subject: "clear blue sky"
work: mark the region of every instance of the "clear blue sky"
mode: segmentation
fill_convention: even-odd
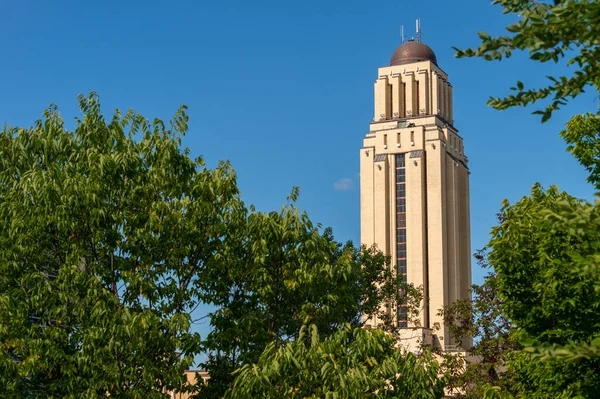
[[[264,211],[279,209],[293,186],[301,187],[300,207],[306,210],[313,221],[333,228],[337,240],[359,242],[359,149],[373,115],[373,86],[378,66],[388,65],[391,54],[400,43],[400,26],[404,24],[407,37],[414,36],[414,20],[420,16],[424,42],[433,48],[441,68],[447,72],[454,87],[455,124],[464,140],[470,168],[472,250],[485,246],[502,199],[519,200],[537,180],[545,186],[555,184],[576,196],[592,199],[593,190],[585,181],[586,174],[567,153],[558,132],[573,113],[597,109],[597,97],[587,94],[542,126],[528,108],[499,112],[484,106],[489,95],[504,95],[517,78],[531,85],[543,84],[545,73],[561,71],[561,67],[540,67],[521,55],[502,63],[454,59],[452,47],[476,46],[478,30],[498,35],[511,18],[485,0],[450,0],[370,2],[353,0],[337,1],[193,1],[189,0],[167,1],[84,1],[0,0],[0,123],[30,126],[50,103],[57,103],[67,122],[77,115],[76,95],[97,90],[107,116],[116,108],[132,108],[149,118],[169,118],[182,103],[189,106],[190,132],[185,141],[194,156],[203,155],[211,168],[221,159],[229,159],[237,172],[245,201]],[[481,282],[484,272],[474,266],[474,282]],[[346,181],[336,189],[336,181]]]

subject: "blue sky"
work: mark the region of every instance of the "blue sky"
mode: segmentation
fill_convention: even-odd
[[[528,86],[542,86],[545,74],[565,71],[565,66],[540,66],[519,55],[501,63],[455,59],[452,46],[464,48],[478,44],[477,31],[498,35],[512,19],[487,0],[366,2],[362,1],[186,1],[82,1],[0,0],[0,123],[30,126],[50,103],[56,103],[67,122],[77,115],[76,94],[97,90],[107,116],[116,108],[132,108],[149,118],[169,119],[181,104],[189,105],[190,132],[185,141],[193,156],[202,155],[212,168],[221,158],[230,160],[237,172],[245,201],[264,211],[279,209],[294,185],[301,188],[299,206],[307,211],[313,221],[332,227],[337,240],[359,242],[359,149],[373,115],[373,86],[379,66],[388,65],[391,54],[400,43],[400,26],[404,24],[406,37],[414,36],[415,19],[420,16],[424,42],[435,50],[440,67],[447,72],[454,87],[455,125],[463,139],[470,164],[472,250],[485,246],[503,198],[513,202],[527,194],[534,183],[555,184],[576,196],[591,199],[594,191],[585,181],[586,173],[566,152],[558,133],[572,114],[597,109],[598,97],[585,94],[542,126],[529,108],[499,112],[484,106],[489,95],[504,96],[518,78]],[[481,282],[484,272],[474,266],[473,282]]]

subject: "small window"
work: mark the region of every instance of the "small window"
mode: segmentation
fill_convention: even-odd
[[[396,157],[396,167],[404,167],[404,162],[405,158],[404,154],[397,154]]]
[[[418,79],[415,83],[415,102],[413,107],[418,111],[415,113],[419,114],[420,106],[420,97],[419,82]]]
[[[400,213],[398,214],[397,215],[397,228],[402,228],[406,227],[406,222],[405,213]]]

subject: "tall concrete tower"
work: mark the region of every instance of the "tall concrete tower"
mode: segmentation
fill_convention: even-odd
[[[457,300],[470,298],[471,276],[469,182],[468,160],[464,152],[463,140],[454,126],[452,88],[447,75],[438,65],[436,57],[431,48],[419,41],[407,41],[398,47],[392,55],[390,65],[379,68],[374,90],[374,116],[360,152],[361,242],[367,245],[376,244],[385,254],[390,256],[397,272],[405,276],[408,282],[423,287],[426,298],[417,323],[407,320],[405,307],[386,310],[396,314],[401,334],[411,337],[419,337],[444,350],[454,350],[455,344],[437,311]],[[376,327],[379,320],[373,320],[371,324]]]

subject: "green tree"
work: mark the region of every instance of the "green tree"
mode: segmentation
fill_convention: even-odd
[[[515,329],[514,325],[503,311],[503,302],[499,295],[498,288],[498,275],[493,271],[486,276],[482,285],[472,285],[472,299],[457,301],[439,312],[452,335],[456,338],[460,346],[465,338],[473,342],[472,346],[467,348],[468,359],[477,359],[468,361],[463,355],[451,353],[440,353],[442,360],[441,365],[447,384],[446,389],[459,398],[482,398],[486,389],[491,385],[502,386],[504,392],[511,390],[510,382],[512,377],[511,372],[506,369],[507,361],[510,354],[521,347],[513,336]],[[478,251],[475,255],[480,268],[490,268],[486,249]]]
[[[213,170],[206,169],[201,158],[192,161],[179,142],[187,129],[187,117],[183,106],[168,127],[158,119],[151,122],[131,111],[122,116],[118,110],[108,122],[103,118],[97,96],[78,97],[83,117],[76,119],[75,131],[68,131],[55,107],[50,107],[33,127],[25,129],[5,126],[0,135],[0,313],[0,395],[4,397],[163,397],[166,389],[187,390],[183,373],[200,349],[200,337],[190,330],[191,315],[200,298],[198,287],[205,271],[225,249],[222,238],[230,234],[232,216],[241,205],[234,175],[228,164],[223,163]]]
[[[412,307],[418,309],[422,298],[421,290],[403,283],[391,270],[388,259],[375,248],[355,248],[350,242],[343,246],[335,242],[328,228],[322,234],[306,215],[292,205],[298,194],[296,189],[290,197],[291,202],[279,212],[263,213],[250,210],[245,227],[228,245],[228,253],[220,266],[210,269],[209,287],[205,288],[207,301],[215,305],[218,309],[210,315],[211,332],[203,343],[203,349],[210,356],[203,366],[211,376],[211,382],[200,392],[200,397],[220,397],[233,383],[235,369],[255,363],[268,345],[282,345],[296,340],[303,324],[315,325],[323,337],[328,337],[346,323],[359,327],[375,316],[384,321],[382,327],[391,330],[394,320],[385,310],[384,304],[400,304],[406,299]]]
[[[493,37],[486,33],[480,32],[481,45],[477,48],[462,50],[455,48],[457,57],[480,57],[486,60],[500,60],[511,57],[514,52],[527,52],[531,60],[542,63],[552,62],[565,64],[571,67],[571,74],[567,76],[547,76],[549,83],[546,87],[528,89],[523,82],[517,81],[515,86],[510,89],[516,93],[503,98],[491,97],[487,104],[500,110],[516,106],[524,106],[548,99],[549,104],[533,113],[542,114],[542,121],[549,119],[554,111],[582,93],[589,86],[593,87],[596,91],[600,90],[600,67],[598,63],[600,56],[600,3],[596,0],[558,0],[548,1],[526,0],[493,0],[492,4],[501,5],[504,14],[515,14],[518,20],[506,28],[509,34],[504,36]]]
[[[324,339],[320,337],[316,325],[302,326],[297,340],[282,346],[271,342],[256,364],[246,365],[237,371],[238,375],[232,388],[227,394],[226,398],[384,398],[441,398],[444,394],[442,381],[437,376],[438,366],[429,353],[418,356],[399,350],[392,335],[381,330],[371,330],[346,326]]]
[[[492,239],[489,244],[489,260],[497,275],[498,292],[502,302],[501,308],[517,328],[511,338],[524,345],[523,350],[510,353],[506,364],[512,377],[502,386],[488,387],[485,397],[508,397],[512,394],[505,388],[510,385],[515,397],[596,397],[598,388],[597,377],[600,355],[600,322],[597,313],[600,303],[598,292],[598,209],[600,203],[591,204],[574,198],[554,187],[546,190],[535,184],[530,195],[513,205],[503,204],[501,224],[492,230]],[[516,106],[526,106],[541,101],[543,105],[533,113],[542,114],[542,122],[547,121],[555,111],[589,87],[600,91],[600,3],[596,0],[556,0],[552,1],[512,0],[494,0],[493,4],[501,5],[505,13],[515,14],[518,20],[507,27],[508,35],[492,38],[488,33],[478,33],[482,41],[478,48],[457,51],[457,57],[479,57],[489,60],[502,60],[519,51],[527,52],[531,60],[542,63],[551,62],[568,64],[570,73],[565,76],[548,76],[549,86],[530,89],[520,80],[511,89],[514,93],[503,98],[490,98],[488,104],[500,110]],[[600,114],[592,113],[575,115],[560,134],[566,141],[568,150],[590,173],[588,181],[600,189]]]
[[[600,228],[598,203],[592,204],[572,197],[555,187],[545,190],[536,184],[529,196],[512,205],[505,202],[500,218],[500,224],[492,230],[489,256],[478,254],[481,266],[494,268],[482,286],[474,286],[474,300],[456,303],[442,312],[451,331],[456,337],[472,336],[476,343],[469,352],[476,357],[477,362],[465,363],[455,356],[445,355],[442,367],[449,382],[448,389],[457,388],[458,396],[471,397],[519,397],[536,398],[559,397],[595,397],[596,391],[600,388],[597,377],[600,367],[598,352],[600,319],[598,315],[600,296],[598,265],[600,242],[597,234]]]
[[[0,375],[1,397],[164,397],[167,390],[192,391],[183,374],[200,352],[207,353],[211,383],[198,393],[204,397],[220,397],[232,385],[236,368],[256,362],[269,344],[279,345],[296,340],[301,327],[308,323],[316,326],[325,338],[338,331],[345,322],[358,327],[376,315],[389,330],[395,319],[384,314],[382,304],[420,306],[421,290],[402,283],[391,271],[388,260],[378,250],[337,244],[328,228],[324,232],[295,207],[297,188],[280,212],[261,213],[241,202],[234,172],[226,162],[209,171],[201,158],[191,160],[188,150],[181,147],[181,139],[187,130],[187,116],[182,106],[168,127],[158,119],[151,122],[131,110],[122,116],[118,110],[109,121],[104,119],[96,94],[78,98],[82,114],[71,132],[53,106],[31,128],[4,127],[0,136],[0,276]],[[213,331],[203,340],[191,329],[199,304],[213,304],[217,310],[208,315]]]
[[[560,134],[567,144],[567,149],[579,162],[588,171],[589,175],[587,180],[594,186],[596,190],[600,190],[600,115],[589,113],[576,115],[567,123],[567,128],[560,133]]]
[[[526,345],[525,351],[511,354],[507,367],[513,372],[516,391],[527,397],[594,397],[600,388],[600,380],[596,377],[600,371],[600,357],[579,358],[574,362],[568,362],[558,358],[544,358],[532,355],[540,347],[572,345],[589,346],[597,338],[600,331],[600,289],[598,285],[597,259],[600,253],[599,220],[600,210],[598,206],[570,196],[554,187],[544,190],[537,184],[533,189],[530,197],[525,197],[511,206],[506,201],[502,210],[504,221],[492,230],[490,245],[489,262],[497,273],[498,290],[504,301],[502,309],[517,327],[516,338]]]

